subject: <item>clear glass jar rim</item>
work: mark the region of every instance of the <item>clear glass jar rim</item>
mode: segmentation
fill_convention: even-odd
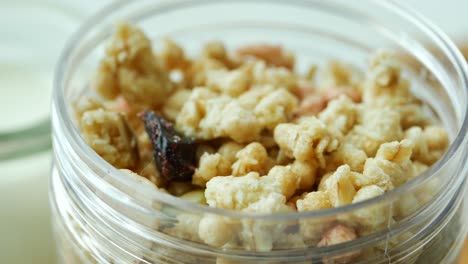
[[[259,214],[235,211],[205,206],[192,203],[165,193],[159,193],[155,200],[172,206],[176,208],[201,213],[208,213],[231,217],[264,220],[290,220],[302,218],[319,218],[349,212],[399,197],[403,194],[429,180],[463,145],[468,127],[468,104],[464,110],[463,122],[458,133],[446,153],[436,163],[423,173],[414,179],[397,188],[382,195],[360,202],[340,207],[317,211],[270,214]],[[128,187],[132,187],[132,183],[116,168],[99,157],[84,141],[81,137],[78,128],[74,126],[71,117],[67,114],[64,92],[64,74],[68,66],[69,60],[73,51],[84,35],[97,23],[103,18],[125,7],[128,1],[121,0],[110,4],[88,19],[72,37],[63,51],[55,72],[53,98],[53,114],[57,113],[56,119],[61,125],[67,138],[73,149],[81,154],[87,164],[91,164],[102,172]],[[402,18],[409,20],[423,32],[431,37],[434,41],[449,57],[457,70],[457,74],[468,94],[468,68],[461,53],[447,35],[417,12],[401,3],[396,1],[375,1],[375,5],[392,12]],[[318,2],[314,1],[294,0],[286,4],[309,5],[314,4],[334,8],[338,5],[337,1]],[[197,5],[216,2],[229,2],[225,1],[202,0],[198,1],[182,0],[172,2],[166,6],[180,7],[192,3]],[[265,2],[285,3],[280,0],[260,0]],[[123,191],[121,195],[126,195]]]

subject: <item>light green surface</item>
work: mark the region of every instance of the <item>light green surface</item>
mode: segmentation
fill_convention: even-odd
[[[1,215],[0,222],[0,263],[13,263],[18,264],[27,263],[42,264],[55,263],[55,256],[49,214],[47,190],[50,167],[51,151],[21,159],[10,161],[0,162],[0,211]]]

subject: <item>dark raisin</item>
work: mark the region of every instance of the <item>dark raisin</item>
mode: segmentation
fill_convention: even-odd
[[[146,111],[139,114],[145,125],[146,132],[147,132],[152,143],[155,160],[160,174],[169,181],[191,181],[195,168],[197,143],[191,138],[183,136],[175,131],[173,124],[151,111]]]

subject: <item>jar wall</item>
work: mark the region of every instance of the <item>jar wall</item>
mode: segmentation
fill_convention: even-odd
[[[91,226],[80,216],[79,209],[70,199],[65,186],[60,178],[60,173],[54,168],[51,184],[52,211],[54,220],[54,226],[57,248],[59,253],[59,263],[70,264],[105,263],[153,263],[170,264],[181,263],[185,264],[198,263],[298,263],[309,263],[318,259],[313,257],[307,257],[295,262],[289,261],[285,262],[258,260],[251,258],[248,262],[244,259],[238,259],[234,256],[227,258],[212,256],[207,256],[192,254],[172,248],[161,241],[157,242],[141,238],[131,238],[142,246],[138,249],[123,243],[117,245],[113,243],[121,238],[104,235],[109,227],[103,226]],[[396,252],[393,256],[377,255],[373,254],[374,246],[362,249],[363,255],[360,260],[351,263],[388,263],[389,259],[393,263],[416,263],[420,264],[433,263],[447,264],[456,263],[466,233],[468,217],[467,202],[466,195],[463,202],[461,192],[452,203],[452,208],[447,212],[446,216],[432,232],[423,238],[409,241],[410,244],[419,243],[416,250],[412,249],[408,252]],[[130,235],[121,233],[120,236]]]

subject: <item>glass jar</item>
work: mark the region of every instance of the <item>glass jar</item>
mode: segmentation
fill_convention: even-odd
[[[307,1],[303,0],[277,1],[219,1],[215,0],[181,1],[120,1],[110,5],[85,23],[66,48],[57,68],[52,112],[54,158],[50,195],[60,263],[328,263],[454,263],[467,233],[467,201],[463,198],[467,188],[467,111],[468,107],[467,68],[460,53],[447,37],[418,14],[392,1]],[[380,48],[391,48],[398,51],[406,65],[405,72],[411,80],[413,92],[430,105],[434,115],[449,131],[452,144],[444,156],[428,170],[404,185],[372,199],[342,207],[319,211],[269,215],[230,211],[198,205],[161,192],[140,178],[129,177],[100,158],[82,139],[74,119],[72,102],[88,90],[87,82],[95,69],[106,39],[110,36],[115,20],[127,20],[137,24],[158,44],[162,37],[169,36],[178,42],[191,54],[206,40],[220,39],[230,48],[241,44],[261,42],[280,43],[296,53],[299,72],[312,63],[320,63],[337,58],[363,67],[371,51]],[[359,230],[359,237],[349,242],[321,247],[316,243],[326,230],[340,225],[351,226]],[[201,232],[213,235],[199,238]]]

